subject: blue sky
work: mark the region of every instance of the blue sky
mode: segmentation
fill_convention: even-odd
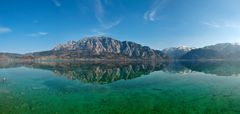
[[[162,49],[168,47],[184,45],[194,47],[201,47],[206,45],[227,42],[240,42],[240,0],[0,0],[0,52],[10,52],[23,53],[47,50],[51,49],[56,45],[71,40],[79,40],[84,37],[88,36],[101,35],[111,36],[121,41],[125,40],[132,41],[149,46],[155,49]]]

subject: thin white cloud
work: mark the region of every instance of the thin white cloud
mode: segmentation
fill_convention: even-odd
[[[236,29],[240,29],[240,22],[232,21],[212,21],[208,22],[203,22],[203,24],[208,26],[212,28],[229,28]]]
[[[105,22],[102,26],[106,29],[110,29],[114,27],[115,26],[119,25],[121,23],[121,19],[119,19],[117,20],[112,22],[106,23]]]
[[[204,22],[202,23],[210,27],[215,28],[220,28],[221,26],[221,25],[213,21],[209,22]]]
[[[2,34],[12,32],[12,30],[10,28],[6,27],[0,27],[0,34]]]
[[[240,29],[240,22],[233,22],[227,21],[229,22],[225,22],[225,27],[231,28]]]
[[[101,0],[96,0],[95,9],[95,13],[97,20],[101,23],[103,23],[103,19],[105,11],[104,12],[103,6]]]
[[[107,33],[95,30],[93,30],[93,32],[92,30],[90,34],[86,34],[82,36],[84,37],[88,37],[97,36],[105,36]]]
[[[60,0],[52,0],[52,2],[53,2],[55,6],[60,7],[61,7],[62,4],[58,1]]]
[[[92,32],[91,36],[96,35],[106,35],[106,33],[98,29],[92,29],[91,32]]]
[[[29,34],[26,36],[35,37],[39,37],[48,35],[48,33],[46,32],[39,32],[35,33]]]
[[[158,12],[164,8],[165,6],[166,8],[166,3],[170,0],[155,0],[155,2],[153,3],[151,8],[145,12],[143,18],[147,21],[154,21],[158,20],[158,16],[159,18],[158,13]]]
[[[106,21],[105,16],[105,11],[103,3],[101,0],[94,0],[96,1],[95,4],[95,15],[98,21],[104,29],[110,29],[120,24],[122,20],[122,19],[119,18],[113,21]]]
[[[38,34],[44,36],[49,34],[46,32],[38,32]]]

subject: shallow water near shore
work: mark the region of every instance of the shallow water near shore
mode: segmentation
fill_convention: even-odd
[[[131,63],[118,65],[112,64],[64,62],[22,63],[16,63],[0,64],[0,114],[16,113],[29,114],[35,113],[80,114],[106,114],[110,113],[131,114],[135,113],[138,114],[158,113],[167,114],[203,114],[207,113],[212,114],[222,113],[229,114],[236,114],[240,113],[240,64],[239,62],[206,62],[198,62],[164,63],[152,64],[144,63]]]

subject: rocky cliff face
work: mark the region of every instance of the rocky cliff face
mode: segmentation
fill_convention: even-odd
[[[91,58],[112,58],[116,59],[119,57],[124,57],[136,59],[164,59],[168,57],[165,54],[160,51],[156,50],[154,50],[146,46],[143,46],[139,44],[133,42],[125,41],[122,42],[109,37],[102,36],[99,36],[95,37],[89,37],[76,42],[77,41],[72,41],[65,43],[67,44],[62,44],[57,46],[50,51],[55,52],[62,53],[56,56],[60,56],[64,55],[66,56],[70,55],[67,53],[72,52],[71,55],[75,55],[72,53],[77,53],[79,54],[75,57],[82,58],[88,57]]]
[[[121,42],[108,37],[91,37],[78,41],[79,42],[73,41],[68,42],[65,44],[61,44],[57,46],[52,50],[57,51],[65,51],[82,50],[89,50],[93,52],[93,53],[100,54],[105,52],[116,53],[120,53],[121,49],[120,51]]]

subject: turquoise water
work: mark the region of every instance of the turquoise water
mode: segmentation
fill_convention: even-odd
[[[166,114],[219,114],[236,114],[240,113],[240,62],[211,62],[187,62],[165,63],[125,63],[121,64],[111,63],[89,63],[67,62],[40,62],[36,63],[32,62],[24,63],[7,63],[2,62],[0,65],[0,114],[7,114],[11,113],[16,114],[31,114],[35,113],[60,114],[118,114]]]

